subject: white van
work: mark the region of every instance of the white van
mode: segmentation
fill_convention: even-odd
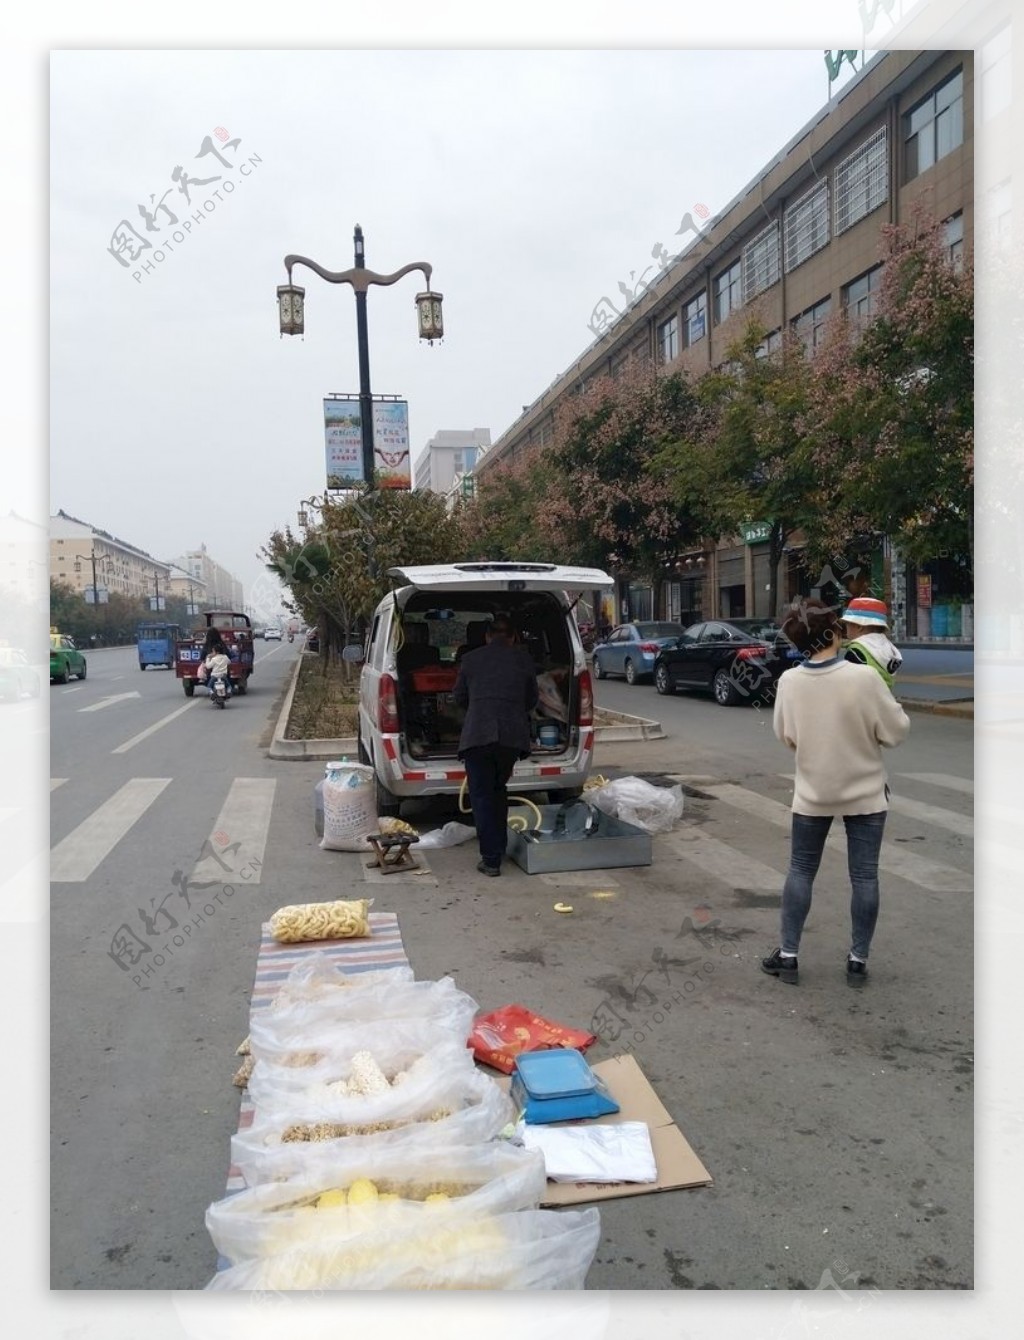
[[[551,804],[579,795],[592,763],[594,733],[592,679],[572,609],[581,593],[610,591],[614,580],[601,570],[540,563],[468,562],[389,569],[388,576],[400,584],[376,609],[367,638],[361,675],[358,736],[360,762],[374,766],[379,815],[396,815],[404,798],[459,793],[466,775],[457,748],[465,712],[451,698],[462,654],[482,643],[487,624],[499,613],[506,614],[535,660],[541,701],[532,714],[534,747],[530,756],[516,764],[509,793],[545,791]]]

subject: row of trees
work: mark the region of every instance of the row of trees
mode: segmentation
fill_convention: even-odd
[[[162,620],[189,629],[197,620],[187,615],[187,603],[182,599],[166,598],[166,607],[158,613],[150,609],[148,599],[111,592],[107,601],[96,605],[86,602],[82,593],[64,584],[50,580],[50,624],[72,637],[79,647],[123,645],[134,643],[138,622]]]
[[[616,378],[598,378],[558,409],[552,443],[527,449],[478,477],[476,495],[449,512],[440,496],[384,490],[339,502],[325,497],[318,523],[301,539],[288,529],[274,533],[264,551],[268,564],[292,592],[294,612],[321,628],[325,648],[337,650],[357,632],[389,587],[388,567],[465,558],[516,558],[611,566],[657,587],[680,553],[738,534],[742,522],[768,522],[772,583],[786,542],[801,531],[808,565],[817,570],[837,555],[861,553],[877,536],[888,535],[913,562],[946,552],[973,554],[973,281],[971,266],[952,267],[940,227],[918,212],[909,224],[882,229],[885,266],[871,322],[858,331],[839,313],[812,358],[788,330],[767,353],[768,331],[756,308],[722,367],[693,378],[681,372],[656,375],[640,364]]]

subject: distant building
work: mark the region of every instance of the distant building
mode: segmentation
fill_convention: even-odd
[[[242,584],[210,556],[205,545],[201,544],[199,548],[185,553],[174,560],[174,566],[204,585],[206,591],[201,601],[206,608],[230,609],[240,611],[244,609]]]
[[[475,428],[471,430],[440,430],[428,442],[414,465],[413,486],[416,490],[450,495],[457,483],[472,475],[478,462],[491,446],[490,429]]]
[[[101,603],[109,594],[120,594],[130,598],[163,598],[167,595],[170,566],[128,542],[61,510],[50,518],[50,579],[86,596],[95,582]]]

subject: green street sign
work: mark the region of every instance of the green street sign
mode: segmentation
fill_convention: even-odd
[[[767,521],[740,523],[740,531],[745,544],[750,545],[763,542],[770,538],[773,523]]]

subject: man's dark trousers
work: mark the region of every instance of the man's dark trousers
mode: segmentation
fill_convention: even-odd
[[[505,853],[507,841],[508,798],[506,786],[520,753],[516,748],[494,744],[467,748],[464,753],[468,791],[482,859],[486,865],[497,869]]]

